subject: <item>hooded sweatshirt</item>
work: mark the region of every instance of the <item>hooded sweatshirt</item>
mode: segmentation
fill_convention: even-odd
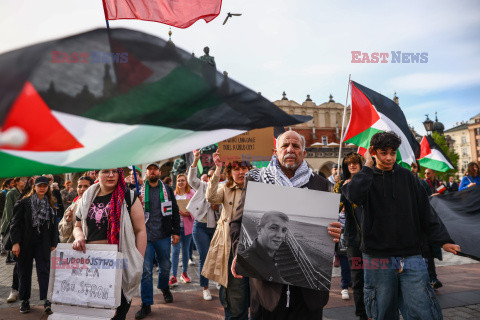
[[[420,254],[422,245],[426,242],[441,246],[446,243],[454,243],[440,219],[431,209],[427,195],[417,179],[410,171],[395,164],[391,171],[383,171],[377,168],[363,167],[342,190],[348,200],[363,207],[362,230],[363,241],[360,249],[365,253],[376,256],[391,256],[402,257]]]

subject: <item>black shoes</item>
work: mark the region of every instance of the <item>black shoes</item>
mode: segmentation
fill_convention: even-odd
[[[52,314],[51,307],[51,302],[49,300],[45,300],[44,307],[46,315],[47,314]]]
[[[30,310],[30,305],[28,300],[23,300],[21,304],[20,311],[22,313],[26,313],[30,312],[31,308]]]
[[[166,303],[172,303],[173,301],[173,296],[168,286],[166,289],[162,289],[163,295],[164,295],[164,299]]]
[[[151,306],[148,306],[142,303],[141,308],[135,315],[135,319],[142,319],[146,317],[147,315],[151,313]]]

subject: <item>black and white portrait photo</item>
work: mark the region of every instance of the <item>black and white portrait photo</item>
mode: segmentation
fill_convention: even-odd
[[[334,243],[326,230],[329,223],[337,219],[339,196],[335,194],[305,189],[301,189],[251,182],[248,186],[244,209],[236,269],[239,274],[268,281],[305,287],[320,290],[329,290],[334,249]]]

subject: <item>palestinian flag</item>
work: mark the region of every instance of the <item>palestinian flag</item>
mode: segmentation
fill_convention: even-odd
[[[114,29],[109,33],[104,28],[77,35],[35,45],[0,55],[0,124],[0,177],[72,172],[104,168],[120,167],[170,158],[232,137],[249,130],[273,126],[289,126],[310,120],[310,117],[288,115],[263,97],[220,73],[208,64],[179,49],[172,43],[144,33],[125,29]]]
[[[440,146],[429,136],[424,136],[421,142],[421,149],[420,158],[418,159],[421,166],[437,171],[444,172],[456,168],[451,162],[446,154],[442,150]]]
[[[351,95],[352,107],[350,120],[344,136],[343,142],[352,143],[367,150],[370,145],[371,136],[379,132],[393,131],[401,138],[402,142],[397,152],[397,162],[403,166],[409,168],[411,163],[415,162],[420,149],[419,144],[410,130],[405,117],[402,111],[398,105],[390,99],[378,93],[351,80]]]

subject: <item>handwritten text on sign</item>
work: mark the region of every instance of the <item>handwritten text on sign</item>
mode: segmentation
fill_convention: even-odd
[[[218,145],[218,151],[220,154],[221,160],[226,163],[234,161],[270,161],[273,151],[274,146],[273,144],[274,138],[273,131],[273,127],[258,129],[252,130],[221,142]]]
[[[55,280],[52,297],[53,302],[76,305],[99,305],[112,308],[115,307],[115,279],[116,269],[126,267],[124,261],[117,259],[118,252],[114,251],[95,251],[93,257],[90,250],[89,255],[79,251],[71,250],[57,250],[57,255],[52,264],[52,268],[55,268]]]

